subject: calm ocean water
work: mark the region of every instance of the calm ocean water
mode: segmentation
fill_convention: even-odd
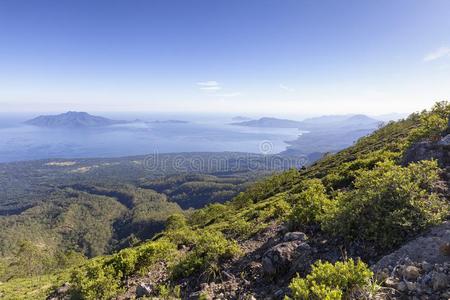
[[[98,129],[79,130],[55,129],[49,129],[23,125],[23,121],[33,117],[32,115],[12,115],[0,114],[0,162],[53,158],[114,157],[158,153],[195,152],[205,151],[210,152],[233,151],[261,153],[262,144],[265,152],[277,153],[286,149],[286,141],[296,139],[301,132],[296,129],[270,129],[252,128],[228,125],[232,121],[230,117],[222,116],[132,115],[102,115],[116,119],[134,120],[138,119],[147,121],[162,120],[183,120],[189,123],[137,123]]]

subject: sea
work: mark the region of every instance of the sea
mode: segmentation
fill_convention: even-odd
[[[294,140],[302,133],[299,129],[291,128],[256,128],[232,125],[233,117],[224,115],[180,114],[161,114],[139,113],[132,114],[102,113],[93,114],[119,120],[137,121],[131,123],[111,126],[101,128],[79,129],[45,128],[26,125],[25,121],[36,116],[31,114],[12,114],[0,113],[0,163],[9,162],[40,159],[71,158],[93,158],[116,157],[162,153],[199,152],[220,152],[224,151],[275,154],[284,151],[288,147],[287,141]]]

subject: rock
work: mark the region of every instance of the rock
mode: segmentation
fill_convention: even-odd
[[[136,287],[136,297],[141,298],[139,297],[151,296],[152,292],[151,286],[149,284],[141,283]]]
[[[278,290],[274,292],[274,297],[278,298],[282,298],[283,297],[285,293],[283,289],[278,289]]]
[[[421,265],[422,268],[426,273],[431,271],[433,268],[433,266],[429,263],[425,261],[423,261]]]
[[[443,153],[440,151],[439,146],[428,141],[423,141],[412,145],[409,149],[406,150],[402,160],[402,165],[407,165],[412,162],[415,162],[423,160],[429,160],[433,159],[442,160]]]
[[[403,271],[403,275],[407,280],[411,281],[415,280],[420,276],[420,272],[419,268],[418,268],[414,266],[407,266]]]
[[[450,256],[450,243],[445,243],[441,245],[439,249],[442,255],[449,256]]]
[[[283,240],[284,242],[297,241],[306,241],[307,239],[307,237],[305,233],[301,232],[289,232],[285,234]]]
[[[397,290],[401,292],[403,292],[407,290],[408,288],[405,282],[402,281],[398,283],[396,287]]]
[[[450,299],[450,291],[448,292],[446,292],[442,294],[441,293],[441,297],[445,299]]]
[[[229,280],[233,280],[235,277],[235,276],[225,271],[222,271],[222,273],[224,276],[225,277]]]
[[[64,294],[68,293],[68,292],[70,289],[70,283],[67,282],[65,283],[60,287],[56,290],[58,294]]]
[[[399,283],[396,279],[390,277],[385,280],[385,285],[388,287],[393,288],[397,288],[397,287]]]
[[[417,288],[417,286],[415,282],[411,282],[407,281],[405,283],[408,290],[411,291],[415,291]]]
[[[427,275],[423,276],[422,280],[421,280],[423,285],[430,285],[432,281],[432,278],[431,274],[425,274]]]
[[[46,298],[48,300],[62,300],[71,299],[71,297],[69,294],[70,286],[71,288],[70,283],[66,282],[60,287],[55,290],[51,295]],[[1,297],[1,293],[0,295]]]
[[[309,245],[300,241],[292,241],[288,242],[284,242],[274,246],[264,253],[262,260],[262,265],[264,273],[271,276],[279,274],[283,274],[287,272],[290,268],[292,262],[299,257],[308,253],[310,249]]]
[[[445,146],[449,146],[450,144],[450,134],[447,134],[446,136],[441,139],[438,143],[440,145]]]
[[[449,280],[448,276],[442,273],[434,272],[432,276],[432,286],[434,291],[438,291],[444,289],[449,286]]]
[[[372,268],[376,273],[391,265],[394,266],[399,265],[399,261],[408,256],[413,262],[419,263],[425,261],[432,265],[445,263],[449,261],[449,256],[445,255],[440,249],[444,243],[450,243],[450,222],[448,221],[433,228],[428,232],[407,243],[392,253],[379,260]]]

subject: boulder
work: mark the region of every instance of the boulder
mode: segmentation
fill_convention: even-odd
[[[403,275],[406,279],[411,281],[412,280],[416,280],[420,275],[420,270],[418,267],[414,266],[406,266],[403,271]]]
[[[432,142],[428,141],[423,141],[412,145],[409,149],[406,150],[404,155],[402,159],[402,165],[408,165],[409,163],[416,162],[423,160],[428,160],[435,159],[441,162],[444,158],[444,151],[442,151],[442,146]]]
[[[136,297],[140,298],[143,297],[147,296],[151,296],[152,292],[152,289],[150,285],[149,284],[141,283],[136,287]]]
[[[69,293],[70,289],[70,283],[67,282],[65,283],[54,291],[51,295],[46,298],[48,300],[66,300],[71,299],[71,297]],[[1,297],[1,293],[0,295]]]
[[[263,256],[262,261],[262,265],[264,273],[271,276],[277,275],[281,275],[287,273],[291,268],[293,262],[298,260],[299,258],[309,256],[311,249],[309,245],[299,240],[295,240],[297,241],[284,242],[274,246],[267,251]]]
[[[439,145],[444,146],[449,146],[450,144],[450,134],[447,134],[446,136],[441,139],[438,143]]]
[[[305,233],[301,232],[289,232],[284,235],[283,240],[284,242],[297,241],[301,241],[303,242],[307,240],[307,237]]]
[[[438,291],[444,289],[448,287],[450,283],[450,280],[448,276],[442,273],[434,272],[432,276],[432,284],[433,290]]]

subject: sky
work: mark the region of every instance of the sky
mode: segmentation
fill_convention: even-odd
[[[69,110],[95,111],[224,113],[277,115],[296,114],[319,114],[411,112],[427,108],[439,100],[450,100],[450,1],[442,0],[210,0],[0,0],[0,112],[61,112]]]

